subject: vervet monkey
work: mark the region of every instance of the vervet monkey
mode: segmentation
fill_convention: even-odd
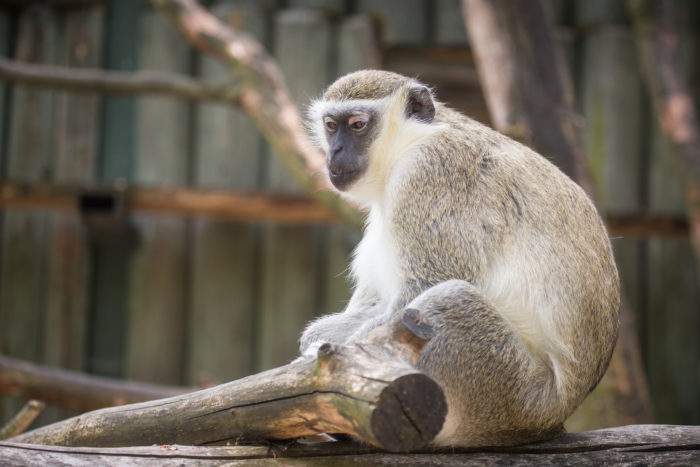
[[[365,233],[355,251],[351,269],[355,290],[344,311],[314,320],[301,335],[301,356],[315,356],[321,343],[350,343],[408,308],[417,310],[435,332],[420,354],[417,367],[438,382],[444,390],[449,410],[444,424],[434,441],[435,445],[468,446],[519,444],[550,437],[562,430],[562,424],[600,380],[609,363],[618,332],[620,299],[618,276],[606,230],[593,205],[583,190],[538,153],[437,102],[429,88],[413,79],[385,71],[358,71],[338,79],[310,109],[311,131],[325,153],[328,172],[332,184],[347,198],[369,208]]]

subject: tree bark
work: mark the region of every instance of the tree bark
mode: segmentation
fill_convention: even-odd
[[[463,0],[464,18],[491,116],[496,129],[531,146],[551,160],[593,198],[592,182],[585,160],[574,109],[573,85],[560,52],[553,39],[553,31],[542,0]],[[621,331],[608,373],[601,385],[610,387],[603,395],[600,391],[597,397],[611,399],[611,405],[620,409],[620,423],[647,423],[651,417],[651,406],[646,378],[630,311],[623,305],[621,312]]]
[[[415,369],[414,365],[431,331],[413,310],[408,310],[389,324],[376,329],[361,340],[348,346],[325,344],[320,348],[317,359],[298,360],[287,365],[209,389],[161,400],[99,410],[34,430],[14,438],[13,442],[73,446],[130,446],[171,443],[201,445],[241,440],[287,439],[322,433],[347,433],[388,451],[405,451],[424,447],[436,436],[442,426],[447,410],[444,394],[437,383]]]
[[[671,153],[678,177],[685,191],[691,243],[695,253],[696,263],[700,272],[700,125],[695,104],[691,96],[687,82],[682,70],[679,49],[680,39],[675,20],[675,3],[668,0],[628,0],[628,9],[632,18],[636,36],[638,52],[655,112],[662,131],[674,147]]]

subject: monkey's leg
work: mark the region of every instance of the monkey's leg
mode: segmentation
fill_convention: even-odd
[[[419,295],[407,306],[418,311],[420,317],[433,327],[435,333],[423,350],[417,364],[419,369],[435,379],[443,387],[449,406],[446,422],[434,442],[439,445],[472,446],[518,444],[551,436],[561,430],[561,424],[568,413],[564,408],[565,404],[557,393],[554,374],[547,364],[533,356],[513,326],[490,305],[474,286],[464,281],[452,280],[437,285]]]

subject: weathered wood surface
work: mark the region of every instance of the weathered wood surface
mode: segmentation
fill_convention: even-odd
[[[425,447],[436,436],[448,411],[440,385],[413,367],[421,350],[432,331],[415,310],[408,310],[387,325],[377,328],[360,341],[346,346],[325,344],[319,348],[318,358],[299,359],[287,365],[212,388],[180,396],[91,412],[25,433],[12,439],[17,442],[79,446],[128,446],[172,443],[201,445],[250,440],[289,439],[321,433],[347,433],[389,451],[405,451]]]
[[[664,425],[633,425],[593,431],[567,434],[552,440],[535,444],[507,448],[467,450],[424,450],[408,454],[393,454],[380,451],[370,446],[347,442],[332,442],[309,445],[299,444],[256,446],[217,446],[213,447],[170,445],[143,447],[106,448],[81,448],[23,444],[12,442],[0,442],[0,462],[5,466],[50,465],[78,465],[165,466],[251,465],[389,465],[583,465],[599,466],[604,465],[696,465],[700,460],[700,427]]]

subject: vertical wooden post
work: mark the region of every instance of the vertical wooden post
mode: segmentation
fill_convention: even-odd
[[[313,227],[283,226],[266,226],[263,235],[263,256],[260,294],[259,329],[257,350],[259,357],[256,370],[271,368],[287,362],[298,354],[298,338],[305,324],[317,313],[319,297],[316,289],[320,273],[317,242],[323,238],[321,230]],[[329,81],[328,64],[330,41],[330,30],[328,22],[317,10],[292,9],[278,13],[275,22],[276,26],[274,52],[287,81],[291,94],[299,105],[303,105],[320,92]],[[273,192],[298,192],[299,190],[285,169],[276,158],[270,158],[266,173],[266,190]]]
[[[37,361],[42,358],[42,325],[44,321],[44,290],[46,275],[47,217],[44,213],[6,211],[3,221],[0,267],[0,352],[9,356]],[[53,93],[29,87],[15,86],[12,90],[12,119],[10,123],[8,151],[6,165],[6,176],[15,180],[33,182],[45,180],[50,176],[52,147],[51,128],[52,121]],[[20,11],[14,57],[19,60],[36,63],[52,63],[54,58],[55,30],[55,20],[49,7],[35,5]],[[8,419],[22,406],[5,399],[2,405],[5,411],[0,418]]]
[[[93,244],[93,295],[91,303],[88,360],[88,371],[109,376],[123,376],[124,345],[126,328],[126,303],[130,254],[134,239],[128,220],[114,218],[112,214],[107,213],[110,224],[99,230],[93,229],[91,233]],[[103,97],[100,157],[98,168],[98,177],[103,183],[124,183],[131,179],[134,154],[135,99],[131,97]],[[137,0],[122,0],[107,3],[104,63],[108,69],[135,70],[137,63],[137,35],[133,32],[137,24],[142,3]]]
[[[187,357],[188,384],[196,384],[210,379],[226,381],[246,376],[253,371],[252,364],[253,337],[258,243],[256,225],[198,219],[193,221],[190,312],[188,327],[190,345]],[[202,104],[197,107],[195,156],[193,180],[195,186],[206,188],[255,190],[259,187],[262,138],[252,122],[241,111],[214,104]],[[262,9],[268,2],[238,1],[232,2],[216,2],[210,10],[225,22],[253,34],[263,40],[266,34],[266,23]],[[230,76],[230,72],[218,60],[202,55],[199,70],[200,77],[207,80],[223,80]]]
[[[52,213],[49,240],[46,315],[42,337],[44,341],[44,363],[80,371],[84,368],[86,348],[86,325],[90,295],[89,280],[91,269],[90,249],[83,223],[77,214]],[[99,97],[91,94],[63,92],[57,94],[54,117],[55,144],[53,180],[60,183],[88,183],[94,180],[96,169],[99,122]],[[62,66],[81,67],[99,67],[101,63],[104,5],[89,5],[66,11],[63,15],[58,62]],[[65,418],[73,414],[67,411],[58,411],[51,406],[41,416],[41,422]]]
[[[648,301],[646,335],[647,360],[650,389],[654,399],[654,422],[659,423],[700,424],[700,379],[697,372],[700,367],[700,344],[698,338],[700,327],[700,274],[690,241],[686,238],[651,238],[648,243],[648,286],[646,297]],[[648,183],[650,214],[684,216],[686,207],[686,199],[673,162],[678,159],[678,147],[674,146],[661,131],[656,114],[651,116],[649,125],[652,129],[649,144],[651,148]],[[683,71],[686,76],[699,76],[700,66],[697,59],[700,50],[699,15],[689,15],[679,23],[687,25],[679,31],[679,37]],[[697,106],[700,95],[700,83],[696,80],[694,89]]]
[[[645,128],[642,84],[640,78],[633,36],[629,28],[624,25],[624,14],[620,18],[615,12],[616,2],[609,2],[609,9],[593,3],[577,6],[576,23],[584,33],[582,50],[581,105],[585,123],[582,134],[599,208],[604,212],[614,214],[632,214],[641,212],[644,204],[642,183],[645,167],[644,159],[645,147],[641,136]],[[618,360],[626,343],[623,338],[619,342],[611,368],[599,385],[567,423],[568,430],[576,431],[625,424],[649,422],[651,416],[645,380],[633,385],[628,375],[618,374],[626,365]],[[628,310],[637,312],[637,317],[642,317],[643,302],[640,291],[642,286],[645,265],[642,260],[642,242],[635,239],[613,238],[612,243],[621,278]],[[626,384],[615,383],[626,380]]]
[[[139,233],[139,241],[133,256],[129,274],[125,355],[125,375],[130,379],[167,384],[183,384],[183,360],[185,353],[185,313],[186,221],[178,218],[158,217],[145,214],[136,217],[133,222]],[[134,183],[147,186],[183,186],[187,181],[190,109],[188,102],[161,97],[141,97],[136,104]],[[139,68],[171,71],[186,74],[190,68],[190,47],[163,16],[150,9],[141,10],[138,38],[140,56]]]

